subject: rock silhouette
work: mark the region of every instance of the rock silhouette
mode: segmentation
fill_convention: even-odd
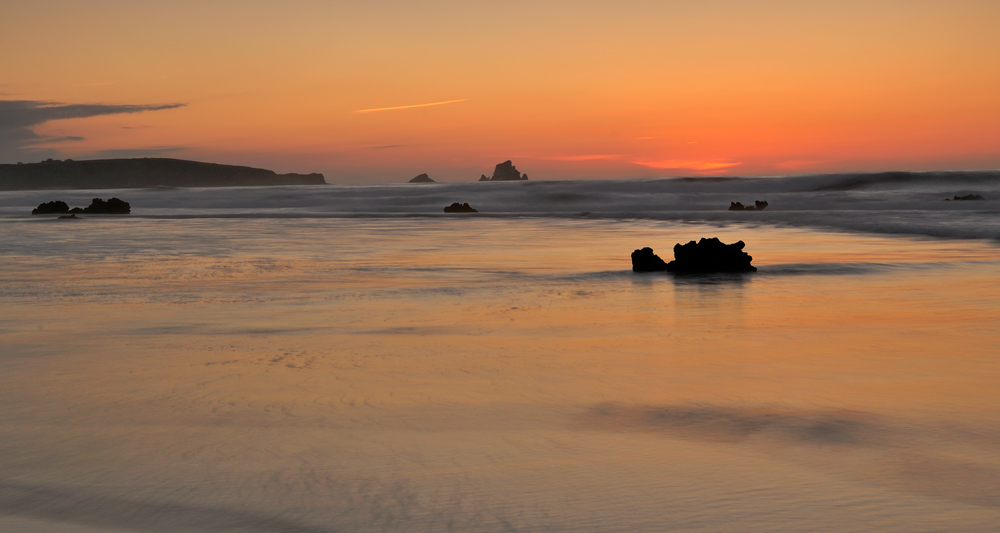
[[[70,209],[67,203],[61,201],[53,201],[49,202],[43,203],[36,208],[31,211],[31,215],[46,214],[58,214],[69,213]]]
[[[460,203],[462,204],[456,202],[444,208],[444,213],[477,213],[478,211],[470,206],[468,203]]]
[[[431,179],[425,172],[411,179],[408,183],[435,183],[435,180]]]
[[[723,243],[717,238],[702,238],[699,242],[691,241],[683,245],[679,243],[674,246],[674,260],[666,264],[647,247],[632,252],[633,272],[642,272],[665,271],[679,273],[721,273],[754,272],[758,270],[751,265],[752,257],[743,251],[745,244],[742,240],[732,244]]]
[[[492,177],[487,179],[484,174],[479,181],[509,181],[528,180],[527,176],[520,173],[509,159],[505,162],[497,164]]]
[[[756,200],[753,206],[748,205],[744,206],[741,202],[732,202],[728,210],[734,211],[763,210],[767,208],[768,202],[764,201]]]
[[[954,201],[968,201],[985,200],[984,196],[977,194],[969,194],[964,196],[954,196]],[[945,201],[952,201],[946,198]]]
[[[112,198],[106,201],[100,198],[94,198],[89,206],[85,208],[76,207],[71,209],[64,201],[54,201],[41,204],[36,208],[32,210],[32,215],[41,214],[130,214],[130,204],[117,198]]]
[[[72,214],[68,215],[63,215],[58,217],[58,219],[77,219],[79,218],[75,215],[77,214]]]
[[[667,269],[667,264],[658,256],[654,254],[652,249],[648,247],[633,251],[631,255],[632,263],[634,272],[648,272],[663,271]]]

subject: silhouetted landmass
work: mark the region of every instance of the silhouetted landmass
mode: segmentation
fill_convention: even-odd
[[[70,209],[67,203],[61,201],[53,201],[49,202],[43,203],[36,208],[31,211],[31,215],[46,214],[58,214],[69,213]]]
[[[480,181],[510,181],[527,180],[528,178],[526,174],[522,175],[515,167],[510,160],[505,161],[505,162],[497,164],[492,177],[488,178],[483,174],[479,180]]]
[[[326,184],[322,174],[278,174],[269,170],[247,167],[216,164],[165,158],[136,158],[81,161],[67,160],[63,161],[51,160],[39,163],[0,165],[0,190],[89,189],[169,187],[218,187],[241,186],[304,185]]]
[[[456,202],[444,208],[444,213],[477,213],[478,211],[470,206],[468,203],[460,203],[462,204]]]
[[[429,177],[427,173],[423,173],[411,179],[408,183],[433,183],[436,181]]]
[[[732,202],[728,210],[735,211],[757,211],[766,209],[769,203],[765,201],[756,200],[753,206],[748,205],[744,206],[741,202]]]
[[[647,247],[632,252],[633,272],[642,272],[666,271],[680,273],[713,273],[736,272],[753,272],[758,270],[751,265],[752,257],[743,251],[745,244],[742,240],[732,244],[724,244],[717,238],[706,239],[702,238],[699,242],[691,241],[683,245],[678,243],[674,247],[674,260],[666,264]]]
[[[75,215],[77,214],[72,214],[68,215],[63,215],[56,218],[60,219],[77,219],[79,218]]]
[[[964,196],[954,196],[954,201],[968,201],[985,200],[984,196],[977,194],[969,194]],[[946,198],[945,201],[952,201]]]

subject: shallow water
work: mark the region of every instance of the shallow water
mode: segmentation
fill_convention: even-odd
[[[992,242],[831,232],[727,220],[723,226],[671,221],[515,217],[511,218],[219,218],[202,215],[193,218],[95,217],[73,222],[10,217],[0,221],[0,403],[0,531],[993,531],[1000,518],[1000,249]],[[678,277],[630,272],[629,252],[644,245],[669,258],[671,245],[704,236],[745,241],[759,272],[743,276]]]

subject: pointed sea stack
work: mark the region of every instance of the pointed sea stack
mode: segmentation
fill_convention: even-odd
[[[435,183],[435,180],[431,179],[426,172],[415,177],[408,181],[408,183]]]
[[[527,180],[527,175],[522,176],[510,160],[505,161],[505,162],[497,164],[492,177],[487,179],[484,174],[480,179],[480,181],[516,181]]]

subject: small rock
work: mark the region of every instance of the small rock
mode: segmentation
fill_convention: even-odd
[[[31,215],[46,214],[56,214],[69,213],[70,211],[69,205],[62,201],[53,201],[49,202],[43,203],[36,208],[31,211]]]
[[[477,213],[478,211],[470,206],[468,203],[460,203],[462,204],[456,202],[447,207],[443,208],[445,213]]]

